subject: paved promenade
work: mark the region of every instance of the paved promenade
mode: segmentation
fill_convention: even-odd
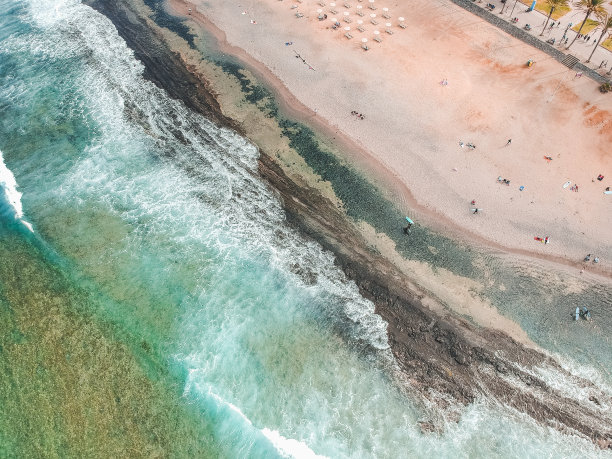
[[[601,82],[612,78],[607,72],[612,69],[612,52],[599,45],[589,63],[585,63],[594,47],[601,32],[600,28],[590,32],[591,38],[588,42],[581,38],[577,39],[570,49],[566,50],[567,45],[562,40],[564,34],[570,44],[577,34],[570,28],[582,22],[585,13],[575,8],[556,21],[554,27],[550,28],[551,19],[544,34],[540,36],[546,20],[548,16],[535,10],[527,12],[527,6],[519,1],[515,0],[508,0],[503,12],[501,13],[504,4],[499,0],[485,0],[473,2],[469,0],[451,0],[455,3],[475,13],[514,36],[543,50],[558,60],[563,60],[564,55],[572,55],[579,59],[580,63],[575,66],[576,72],[581,72]],[[496,6],[492,11],[486,8],[488,2]],[[528,23],[531,27],[531,31],[526,31],[524,27]],[[555,39],[554,46],[546,42],[551,39]],[[518,18],[518,22],[512,24],[511,19],[515,17]],[[504,21],[507,25],[500,23]],[[601,66],[603,61],[605,66]]]

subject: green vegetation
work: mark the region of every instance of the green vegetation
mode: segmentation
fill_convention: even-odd
[[[577,39],[579,34],[583,33],[583,28],[590,16],[592,14],[599,19],[602,19],[607,13],[603,5],[605,0],[580,0],[578,4],[578,8],[586,13],[583,20],[579,27],[575,36],[571,43],[565,49],[569,49]]]
[[[585,35],[589,33],[595,29],[599,24],[599,21],[591,19],[587,19],[587,20],[582,29],[581,34]],[[579,28],[580,28],[580,24],[576,24],[571,30],[578,32]]]
[[[547,0],[537,0],[535,10],[536,10],[548,16],[551,7]],[[562,17],[570,11],[569,6],[562,6],[556,7],[551,16],[551,19],[556,20]],[[525,0],[520,0],[524,5],[530,6],[533,1]]]
[[[540,35],[541,36],[543,35],[548,25],[551,18],[555,11],[562,8],[567,7],[568,0],[546,0],[546,2],[550,8],[546,21]]]

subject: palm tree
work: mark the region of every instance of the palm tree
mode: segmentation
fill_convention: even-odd
[[[604,37],[605,33],[609,33],[610,28],[612,28],[612,14],[605,14],[601,19],[600,25],[602,26],[602,32],[598,39],[596,44],[593,49],[589,57],[586,62],[589,63],[595,51]]]
[[[580,0],[578,4],[578,8],[586,12],[585,17],[579,29],[571,43],[566,47],[566,50],[569,49],[576,40],[580,34],[583,27],[590,15],[593,13],[599,18],[603,16],[606,12],[603,6],[605,0]]]
[[[540,35],[541,36],[543,35],[552,14],[555,9],[567,6],[568,2],[568,0],[546,0],[546,2],[550,7],[550,11],[543,29]]]

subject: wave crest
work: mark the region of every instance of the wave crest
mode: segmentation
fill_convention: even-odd
[[[14,219],[19,221],[32,232],[34,231],[31,224],[23,219],[23,209],[21,201],[22,194],[17,189],[17,183],[14,175],[5,163],[2,151],[0,151],[0,190],[2,191],[0,195],[4,195],[4,202],[0,202],[0,215],[10,217],[12,216]]]

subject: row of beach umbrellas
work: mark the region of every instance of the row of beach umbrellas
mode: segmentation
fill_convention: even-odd
[[[390,21],[389,8],[383,7],[381,16],[388,21]],[[370,22],[374,25],[378,25],[376,12],[369,13]],[[356,19],[357,29],[361,32],[365,32],[363,27],[364,19]],[[342,14],[345,23],[351,23],[350,12],[345,10]],[[391,27],[393,26],[392,22],[384,22],[387,34],[393,34]],[[336,15],[339,13],[335,8],[337,3],[329,3],[330,13]],[[404,17],[397,17],[398,27],[406,28]],[[364,14],[362,5],[356,5],[357,15],[363,18]],[[350,26],[345,26],[343,29],[347,38],[352,38]],[[323,16],[324,10],[320,7],[317,11],[319,20],[322,20],[328,16]],[[380,30],[373,30],[374,40],[380,42]],[[334,28],[340,28],[340,23],[335,16],[330,19],[335,26]],[[376,0],[368,0],[370,10],[378,9],[374,6]],[[367,49],[368,38],[362,38],[363,47]],[[326,3],[322,0],[318,2],[320,6],[325,7]],[[352,7],[346,0],[343,5],[347,8]],[[298,7],[295,4],[293,8]],[[303,17],[301,15],[297,17]]]

